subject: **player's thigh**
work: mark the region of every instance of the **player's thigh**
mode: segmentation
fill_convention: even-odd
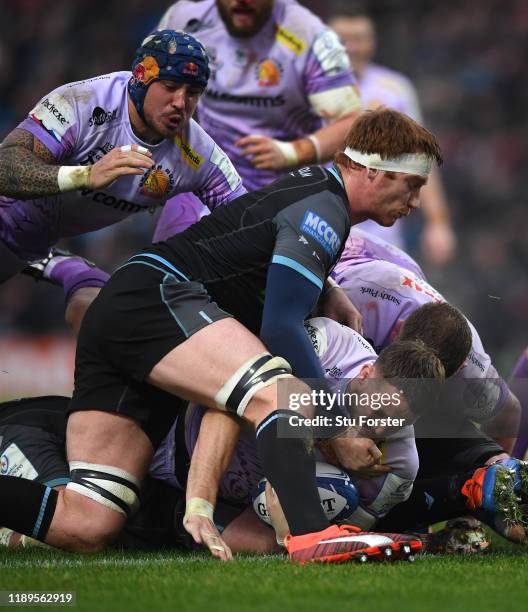
[[[153,454],[153,447],[148,437],[139,424],[132,418],[115,413],[96,410],[75,411],[69,416],[67,428],[67,456],[69,462],[78,461],[107,465],[127,471],[140,481],[145,476]]]
[[[151,371],[146,380],[150,384],[154,385],[168,392],[209,407],[218,407],[215,401],[215,397],[225,384],[242,367],[260,354],[268,352],[263,342],[234,318],[226,318],[212,323],[196,332],[162,358]],[[244,417],[256,423],[277,408],[277,393],[276,382],[256,392],[243,414]]]

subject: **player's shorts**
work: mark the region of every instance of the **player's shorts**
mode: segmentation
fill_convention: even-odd
[[[69,402],[69,398],[53,396],[42,398],[29,398],[0,404],[0,476],[6,475],[35,480],[52,487],[67,484],[70,480],[70,472],[65,453],[66,410]]]
[[[176,268],[169,268],[161,258],[150,259],[148,255],[137,255],[114,274],[102,290],[85,315],[78,339],[75,372],[75,388],[69,412],[84,410],[97,410],[122,414],[136,420],[157,447],[167,432],[180,406],[179,399],[143,382],[149,373],[161,359],[195,333],[214,322],[231,316],[215,304],[201,283],[187,280]]]

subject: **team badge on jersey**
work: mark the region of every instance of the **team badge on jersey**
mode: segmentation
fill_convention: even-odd
[[[256,72],[256,77],[258,81],[258,85],[261,87],[277,86],[280,82],[283,71],[283,68],[281,64],[273,59],[268,58],[257,63]]]
[[[328,222],[312,211],[306,211],[300,228],[302,232],[310,236],[314,239],[330,254],[334,256],[338,253],[341,242],[336,232]]]
[[[157,165],[145,174],[140,183],[140,193],[146,196],[156,198],[161,198],[168,194],[174,187],[174,174],[170,169]]]

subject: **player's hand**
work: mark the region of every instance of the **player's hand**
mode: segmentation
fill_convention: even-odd
[[[290,533],[290,529],[278,498],[275,492],[268,481],[265,488],[266,506],[273,527],[275,531],[277,543],[281,546],[284,546],[284,538]]]
[[[326,291],[322,298],[321,305],[321,314],[353,329],[362,335],[363,332],[363,318],[361,314],[350,300],[344,291],[339,287],[332,287],[330,290]]]
[[[232,560],[233,556],[229,546],[225,543],[215,525],[207,517],[199,515],[192,515],[184,520],[184,526],[186,530],[193,538],[196,543],[207,547],[213,556],[225,561]]]
[[[391,467],[381,464],[382,454],[374,442],[367,438],[337,437],[330,441],[333,450],[341,466],[348,472],[352,472],[360,476],[369,478],[383,475],[391,471]]]
[[[442,266],[448,263],[454,256],[456,249],[456,237],[450,224],[446,222],[436,222],[434,223],[428,223],[424,228],[421,239],[422,250],[426,258],[432,263],[438,266]]]
[[[235,146],[239,147],[243,156],[249,159],[253,166],[258,169],[279,170],[284,170],[296,165],[298,163],[294,145],[288,142],[283,142],[266,136],[256,135],[251,135],[242,138],[235,142]]]
[[[153,167],[154,163],[151,153],[146,148],[134,144],[121,147],[116,147],[91,166],[89,185],[90,189],[97,189],[106,187],[113,183],[117,178],[128,175],[143,175],[145,171]]]

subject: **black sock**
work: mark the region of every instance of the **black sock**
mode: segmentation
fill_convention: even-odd
[[[423,528],[435,523],[471,513],[466,506],[467,499],[461,492],[462,486],[467,479],[471,477],[473,472],[464,474],[428,479],[423,479],[415,481],[412,493],[408,500],[395,506],[386,516],[380,519],[376,525],[376,531],[406,531]]]
[[[312,442],[309,430],[305,428],[303,432],[305,437],[299,437],[301,428],[289,425],[289,416],[300,416],[296,411],[274,411],[257,427],[257,447],[263,466],[265,475],[277,494],[290,528],[291,535],[300,535],[324,530],[330,525],[322,508],[316,484],[315,458],[308,445]],[[280,420],[280,437],[278,430]]]
[[[59,494],[53,489],[35,481],[11,476],[1,476],[0,481],[0,498],[2,502],[0,506],[0,525],[38,540],[44,541],[53,517]]]

